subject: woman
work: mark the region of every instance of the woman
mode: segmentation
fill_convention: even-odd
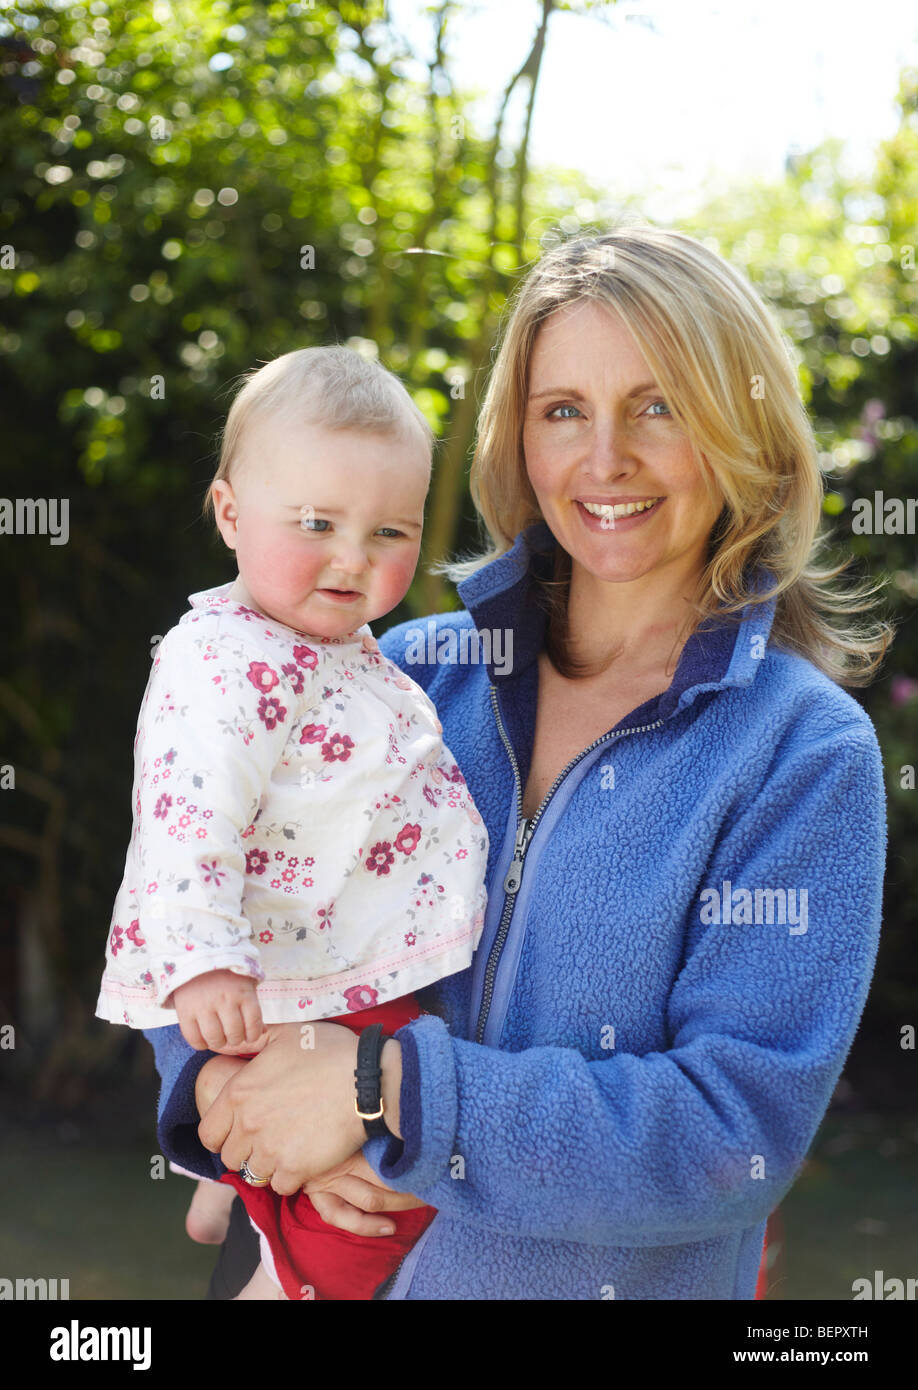
[[[487,924],[473,966],[421,995],[429,1011],[383,1047],[382,1094],[391,1138],[364,1139],[353,1101],[356,1037],[332,1023],[317,1024],[315,1050],[301,1050],[295,1025],[285,1025],[252,1063],[194,1053],[168,1028],[151,1034],[163,1080],[159,1137],[169,1157],[203,1175],[247,1165],[283,1193],[305,1184],[325,1219],[364,1235],[380,1230],[380,1211],[424,1200],[439,1213],[382,1295],[391,1298],[753,1298],[766,1219],[792,1183],[828,1105],[860,1020],[877,950],[885,847],[882,760],[870,719],[840,685],[865,684],[880,663],[891,631],[849,625],[867,599],[831,589],[835,573],[814,566],[822,494],[816,451],[789,354],[769,312],[737,271],[696,240],[674,231],[635,226],[557,246],[531,271],[516,297],[484,405],[470,489],[493,542],[486,556],[449,567],[466,610],[395,627],[379,639],[383,652],[428,690],[491,838]]]

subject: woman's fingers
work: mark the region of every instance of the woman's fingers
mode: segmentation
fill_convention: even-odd
[[[382,1221],[379,1217],[367,1213],[334,1193],[326,1191],[310,1194],[310,1199],[319,1215],[326,1223],[360,1236],[380,1236],[394,1233],[394,1227],[391,1222]]]
[[[344,1174],[321,1184],[320,1192],[314,1192],[311,1184],[306,1184],[304,1190],[313,1202],[323,1192],[329,1192],[366,1213],[377,1214],[388,1211],[409,1209],[422,1205],[412,1194],[404,1194],[363,1179],[352,1174]]]

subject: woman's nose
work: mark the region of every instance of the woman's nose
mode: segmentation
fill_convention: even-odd
[[[589,443],[589,457],[587,463],[588,470],[600,478],[609,478],[635,471],[638,461],[634,451],[633,440],[626,426],[612,418],[604,419],[597,418]]]

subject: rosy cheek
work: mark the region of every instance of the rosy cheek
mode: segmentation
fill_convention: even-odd
[[[254,539],[241,559],[251,577],[257,581],[264,592],[282,596],[309,586],[321,567],[321,560],[317,552],[304,543],[299,534],[289,536],[274,533]]]
[[[388,605],[387,611],[401,601],[411,584],[417,565],[417,552],[413,551],[404,559],[389,561],[380,575],[379,592],[380,601]]]

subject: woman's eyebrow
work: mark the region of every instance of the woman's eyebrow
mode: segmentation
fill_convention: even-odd
[[[586,399],[584,395],[575,388],[559,386],[544,389],[530,394],[528,399],[533,400],[552,395],[567,396],[582,400]],[[659,389],[656,382],[650,381],[639,384],[626,393],[625,399],[629,399],[651,389]]]

